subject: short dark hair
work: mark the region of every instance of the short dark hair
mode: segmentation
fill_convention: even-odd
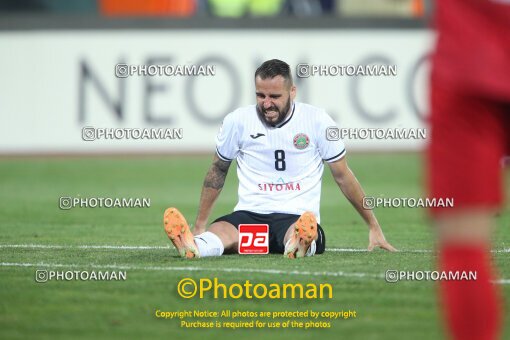
[[[277,76],[282,76],[288,83],[289,87],[293,85],[293,81],[291,72],[290,67],[286,62],[276,59],[272,59],[266,61],[259,66],[255,72],[255,79],[257,76],[264,80],[269,78],[271,79]]]

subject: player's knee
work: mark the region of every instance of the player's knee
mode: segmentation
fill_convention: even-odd
[[[238,240],[238,232],[236,228],[231,224],[223,221],[214,223],[209,227],[208,231],[209,231],[217,235],[221,239],[225,249],[230,249],[235,244],[237,244]]]

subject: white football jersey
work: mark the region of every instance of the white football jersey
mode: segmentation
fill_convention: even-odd
[[[307,104],[295,102],[290,115],[276,127],[269,126],[259,118],[255,105],[240,108],[228,114],[225,118],[216,139],[217,156],[226,161],[237,160],[237,173],[239,181],[238,195],[239,200],[234,210],[245,210],[261,214],[278,213],[301,214],[306,211],[312,211],[320,223],[320,212],[321,180],[324,168],[323,161],[333,162],[343,158],[346,152],[343,140],[326,140],[326,129],[337,126],[330,116],[323,110]]]

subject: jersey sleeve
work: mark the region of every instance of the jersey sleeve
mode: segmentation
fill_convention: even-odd
[[[341,159],[345,156],[346,152],[344,143],[340,137],[340,133],[339,129],[334,121],[326,112],[322,112],[320,116],[318,130],[318,143],[317,143],[320,155],[324,161],[329,163],[337,161]]]
[[[239,127],[237,123],[235,118],[234,113],[230,113],[225,117],[218,133],[216,137],[216,152],[219,158],[225,161],[231,161],[236,158],[239,152],[239,135],[238,131]]]

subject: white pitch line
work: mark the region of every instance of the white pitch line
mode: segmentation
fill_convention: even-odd
[[[367,249],[357,248],[326,248],[326,251],[337,252],[368,252],[368,250]],[[434,252],[434,250],[426,249],[403,249],[405,250],[400,250],[397,252],[414,253],[430,253]]]
[[[15,248],[38,249],[100,249],[123,250],[147,250],[170,249],[174,248],[170,246],[140,246],[118,245],[55,245],[33,244],[0,244],[0,248]],[[335,252],[368,252],[368,249],[358,248],[326,248],[326,251]],[[435,251],[431,249],[405,249],[398,252],[407,253],[432,253]],[[510,248],[505,248],[499,249],[492,250],[493,253],[510,253]]]
[[[36,263],[15,263],[1,262],[0,267],[10,267],[65,268],[81,268],[88,267],[96,269],[136,270],[159,271],[205,271],[234,273],[256,273],[282,275],[318,276],[339,277],[374,278],[375,279],[384,279],[385,275],[381,274],[377,274],[350,272],[320,272],[298,271],[294,270],[288,271],[274,269],[238,268],[214,268],[192,267],[172,267],[150,266],[111,265],[107,265],[85,264],[81,265],[75,264]],[[510,279],[500,279],[492,282],[503,285],[510,284]]]
[[[372,278],[384,278],[384,276],[379,274],[375,274],[348,272],[320,272],[298,271],[294,270],[288,271],[274,269],[224,268],[183,267],[172,267],[150,266],[111,265],[82,264],[84,265],[72,264],[38,263],[17,263],[1,262],[0,267],[29,267],[64,268],[83,268],[88,267],[98,269],[136,270],[161,271],[201,271],[247,273],[252,273],[273,274],[280,275],[285,274],[292,275],[315,276],[348,277],[354,277],[363,278],[367,277]]]
[[[0,248],[16,248],[39,249],[103,249],[126,250],[143,250],[166,249],[171,249],[170,246],[130,246],[122,245],[118,246],[112,245],[54,245],[32,244],[0,244]]]
[[[38,249],[101,249],[124,250],[145,250],[168,249],[173,249],[173,247],[167,246],[139,246],[117,245],[54,245],[32,244],[0,244],[0,248],[15,248]],[[337,252],[367,252],[367,249],[357,248],[326,248],[326,251]],[[432,252],[432,250],[404,250],[401,252]]]

